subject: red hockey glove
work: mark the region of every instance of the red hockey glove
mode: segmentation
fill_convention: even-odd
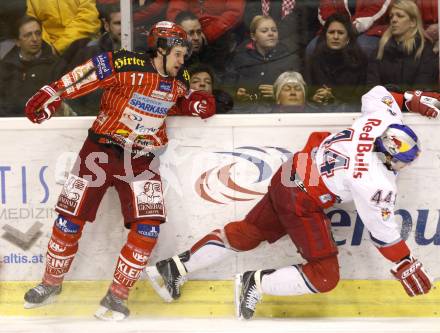
[[[215,98],[210,94],[204,91],[192,91],[186,98],[186,106],[188,110],[191,115],[198,116],[203,119],[213,116],[215,114],[216,110]]]
[[[53,84],[44,86],[33,95],[27,102],[25,106],[25,113],[28,119],[34,123],[38,123],[39,124],[48,119],[55,113],[57,109],[61,104],[61,99],[58,95],[56,90],[54,89],[55,85]]]
[[[432,287],[431,279],[425,271],[421,262],[414,258],[410,257],[399,262],[391,271],[395,278],[399,280],[407,293],[411,297],[428,293]]]
[[[431,118],[436,118],[440,112],[440,103],[439,99],[440,97],[440,93],[432,92],[424,92],[416,90],[417,91],[408,91],[404,93],[405,101],[405,105],[409,111],[419,113],[424,116]]]

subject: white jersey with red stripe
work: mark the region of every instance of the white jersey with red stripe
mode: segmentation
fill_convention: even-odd
[[[317,151],[315,161],[321,177],[328,189],[333,193],[338,196],[341,202],[354,201],[355,206],[363,222],[371,234],[372,238],[378,245],[389,244],[400,241],[400,233],[394,215],[394,207],[397,194],[396,173],[388,169],[380,159],[377,152],[374,152],[374,141],[392,124],[402,124],[402,112],[391,94],[383,86],[376,86],[362,97],[362,115],[354,123],[352,127],[331,135],[322,142]]]

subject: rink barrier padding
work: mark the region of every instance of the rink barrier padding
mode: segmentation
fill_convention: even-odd
[[[312,317],[440,317],[440,282],[436,282],[436,288],[427,295],[413,298],[408,297],[397,281],[381,280],[376,281],[368,280],[342,280],[334,291],[324,294],[284,297],[277,297],[265,295],[262,302],[257,307],[256,317],[275,317],[279,318]],[[225,317],[234,317],[233,290],[233,281],[188,281],[183,288],[181,299],[172,303],[164,303],[154,292],[147,281],[139,281],[132,293],[128,304],[133,317],[190,317],[194,318]],[[34,286],[38,282],[29,282],[9,281],[0,283],[0,316],[50,317],[91,317],[109,286],[109,281],[66,281],[63,285],[63,292],[58,298],[56,303],[39,308],[28,310],[23,309],[23,296],[26,290]]]

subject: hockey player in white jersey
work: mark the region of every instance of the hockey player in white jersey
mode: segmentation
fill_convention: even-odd
[[[390,272],[400,282],[409,296],[427,294],[433,285],[420,260],[413,257],[406,243],[401,237],[394,215],[395,200],[397,195],[396,178],[399,171],[417,158],[420,153],[420,146],[417,136],[411,128],[403,124],[401,108],[404,100],[404,94],[392,94],[382,86],[377,86],[362,97],[362,114],[351,127],[338,133],[316,132],[311,134],[303,150],[298,152],[274,174],[266,194],[242,221],[230,222],[221,229],[213,231],[201,239],[189,250],[171,258],[160,261],[154,266],[147,267],[147,275],[156,291],[168,302],[180,297],[180,288],[189,273],[216,263],[236,251],[247,251],[255,248],[263,241],[274,242],[288,234],[302,256],[308,262],[277,269],[269,269],[245,272],[236,277],[236,303],[237,315],[246,319],[251,318],[263,294],[286,296],[327,292],[334,288],[339,280],[338,250],[331,234],[330,223],[323,209],[331,207],[334,203],[354,201],[355,206],[371,236],[372,241],[382,255],[394,264]],[[439,111],[439,94],[432,93],[413,92],[405,94],[407,109],[435,119]]]

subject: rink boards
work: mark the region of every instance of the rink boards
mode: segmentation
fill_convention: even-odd
[[[318,130],[336,131],[350,125],[357,114],[296,115],[221,115],[206,121],[184,117],[169,118],[170,145],[166,153],[160,157],[168,220],[161,228],[159,243],[151,259],[152,263],[189,248],[198,238],[230,221],[241,219],[265,192],[271,175],[291,153],[302,147],[310,132]],[[65,175],[81,146],[93,118],[55,118],[41,126],[33,125],[25,119],[1,119],[0,202],[0,280],[1,314],[22,315],[21,298],[25,289],[41,277],[45,251],[55,215],[53,209]],[[381,257],[369,241],[368,234],[352,205],[335,206],[328,211],[339,248],[342,281],[336,290],[329,294],[289,298],[265,298],[259,313],[265,316],[437,316],[440,302],[437,290],[424,297],[413,299],[406,296],[397,281],[392,281],[389,272],[391,264]],[[423,153],[414,166],[400,175],[396,215],[402,227],[402,235],[433,276],[440,276],[439,168],[440,164],[438,144],[440,138],[438,122],[407,114],[407,121],[418,133],[422,141]],[[251,253],[242,253],[193,276],[197,280],[184,287],[189,289],[177,304],[162,304],[143,281],[139,284],[130,301],[132,310],[141,315],[150,313],[191,316],[225,316],[233,314],[231,279],[235,273],[250,269],[280,267],[301,261],[289,240],[285,238],[273,245],[264,244]],[[116,192],[111,189],[103,199],[96,221],[85,229],[78,254],[67,278],[66,289],[60,299],[62,306],[27,312],[23,315],[63,312],[67,315],[87,315],[89,307],[94,309],[105,290],[113,273],[115,261],[126,236]],[[74,281],[88,281],[81,290]]]

